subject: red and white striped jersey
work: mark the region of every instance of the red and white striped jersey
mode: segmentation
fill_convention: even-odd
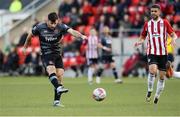
[[[93,58],[91,59],[98,58],[98,45],[99,41],[97,36],[90,36],[92,35],[89,36],[87,42],[88,40],[87,45],[86,54],[86,58],[90,59]]]
[[[143,29],[141,33],[141,36],[145,37],[147,40],[148,38],[147,43],[147,54],[150,55],[148,54],[159,55],[167,55],[167,45],[166,47],[167,39],[167,33],[170,34],[172,34],[174,31],[169,22],[165,19],[162,19],[160,18],[156,21],[153,20],[153,19],[147,22],[145,22]]]

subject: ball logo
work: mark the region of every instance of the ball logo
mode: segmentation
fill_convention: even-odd
[[[100,101],[104,100],[106,96],[106,92],[105,89],[101,88],[96,88],[93,92],[93,99],[97,100],[95,101]]]

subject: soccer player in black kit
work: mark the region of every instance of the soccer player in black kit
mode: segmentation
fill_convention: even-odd
[[[113,59],[113,55],[112,51],[102,50],[102,54],[100,59],[101,59],[102,64],[104,65],[103,68],[100,67],[97,72],[97,78],[95,78],[99,80],[99,84],[100,82],[100,78],[104,69],[108,63],[112,69],[112,70],[115,80],[114,82],[117,83],[121,83],[123,82],[122,79],[119,78],[116,68],[115,61]],[[110,35],[110,31],[109,27],[105,26],[103,29],[103,34],[101,38],[101,43],[103,47],[110,48],[112,49],[112,39]]]
[[[30,32],[29,34],[24,45],[23,51],[26,52],[26,49],[28,46],[33,35],[34,36],[39,36],[41,50],[42,56],[42,60],[47,72],[49,76],[49,79],[54,87],[54,93],[55,93],[54,97],[54,101],[53,105],[55,106],[59,106],[63,107],[63,106],[60,101],[61,95],[62,94],[68,92],[68,89],[64,88],[63,85],[63,77],[64,71],[63,67],[62,54],[62,45],[60,42],[64,34],[69,33],[75,37],[85,39],[87,39],[88,38],[84,35],[83,35],[77,31],[69,27],[65,24],[61,23],[59,23],[59,19],[56,13],[54,12],[48,14],[48,21],[44,23],[40,23],[33,27],[31,34]]]

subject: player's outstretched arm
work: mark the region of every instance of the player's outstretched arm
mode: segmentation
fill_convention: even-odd
[[[31,41],[32,35],[33,37],[32,33],[29,33],[26,39],[23,49],[23,53],[25,54],[27,48]]]
[[[81,38],[84,40],[84,39],[88,39],[86,38],[88,37],[75,30],[71,28],[70,29],[69,28],[67,32],[74,36],[74,37]]]

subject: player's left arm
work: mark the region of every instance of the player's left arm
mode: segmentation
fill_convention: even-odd
[[[176,44],[176,42],[177,36],[175,32],[171,33],[170,35],[172,39],[171,43],[174,47]]]
[[[71,28],[70,28],[66,31],[75,37],[80,38],[82,38],[84,41],[84,39],[88,39],[86,38],[88,37],[75,30]]]
[[[22,49],[24,55],[26,52],[26,48],[27,50],[28,44],[29,46],[33,35],[32,33],[29,33],[25,41],[24,45]]]
[[[171,42],[172,46],[175,46],[176,42],[175,42],[177,38],[177,36],[174,30],[170,24],[167,20],[163,20],[165,21],[165,24],[167,28],[167,33],[171,36],[172,40]]]

